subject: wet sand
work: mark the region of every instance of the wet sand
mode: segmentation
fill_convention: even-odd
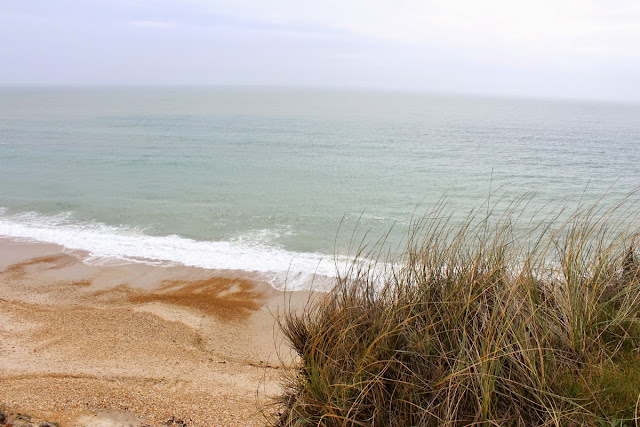
[[[190,426],[257,426],[266,423],[262,413],[271,397],[279,393],[278,375],[294,359],[277,330],[275,318],[285,305],[302,306],[308,297],[308,293],[285,293],[277,291],[257,275],[230,271],[215,271],[177,266],[169,267],[113,262],[90,266],[81,261],[88,254],[65,251],[61,246],[0,239],[0,404],[10,411],[26,413],[36,418],[56,422],[63,426],[178,425],[178,419]]]

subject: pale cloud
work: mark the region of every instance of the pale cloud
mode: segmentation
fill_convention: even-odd
[[[640,1],[564,0],[515,1],[511,0],[204,0],[61,0],[54,3],[43,0],[3,0],[0,4],[0,55],[6,61],[0,72],[0,83],[35,81],[105,83],[281,84],[335,86],[359,86],[442,91],[582,97],[640,100]]]
[[[162,21],[142,20],[138,20],[136,21],[132,21],[131,20],[130,25],[134,27],[149,28],[166,28],[172,26],[172,24],[167,22]]]
[[[348,33],[374,39],[424,46],[441,45],[482,47],[486,51],[502,48],[545,48],[553,53],[557,51],[588,50],[594,46],[606,46],[619,53],[624,52],[633,58],[639,56],[637,47],[640,40],[640,2],[604,2],[563,0],[522,2],[509,0],[472,1],[466,0],[361,1],[329,0],[309,0],[302,2],[291,0],[276,0],[268,2],[251,0],[220,1],[215,8],[231,15],[239,14],[281,25],[298,22],[342,30]]]

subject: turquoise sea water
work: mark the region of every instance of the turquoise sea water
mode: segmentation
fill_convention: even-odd
[[[399,93],[248,88],[60,88],[0,88],[0,235],[56,242],[75,249],[85,249],[98,257],[143,258],[215,268],[234,268],[274,273],[332,274],[334,247],[344,248],[359,217],[359,228],[377,237],[393,226],[404,232],[412,214],[426,211],[445,194],[450,207],[462,215],[485,202],[491,189],[514,197],[535,190],[534,207],[562,201],[595,200],[606,192],[620,197],[640,185],[640,106],[592,102],[470,97]]]

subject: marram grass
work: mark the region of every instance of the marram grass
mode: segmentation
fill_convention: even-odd
[[[361,246],[348,270],[340,273],[332,290],[299,312],[289,312],[281,322],[282,331],[299,357],[299,364],[285,375],[285,392],[277,402],[272,421],[275,426],[437,426],[640,425],[640,261],[638,257],[638,205],[634,194],[614,205],[599,202],[567,213],[567,208],[536,222],[537,212],[527,218],[527,197],[515,201],[498,213],[483,208],[463,221],[454,222],[444,203],[412,224],[402,256],[392,258],[382,249],[385,245]]]

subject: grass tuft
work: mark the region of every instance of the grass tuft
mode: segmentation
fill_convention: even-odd
[[[369,249],[361,248],[346,271],[341,271],[332,290],[300,312],[289,312],[279,325],[299,358],[299,365],[287,375],[284,395],[279,399],[273,425],[281,427],[305,426],[574,425],[638,425],[640,390],[640,262],[637,243],[638,211],[633,195],[613,206],[602,201],[567,213],[565,209],[536,223],[536,213],[527,218],[528,197],[520,198],[499,211],[496,206],[485,213],[475,212],[459,223],[442,202],[433,211],[412,223],[403,253],[392,259],[380,244]]]

